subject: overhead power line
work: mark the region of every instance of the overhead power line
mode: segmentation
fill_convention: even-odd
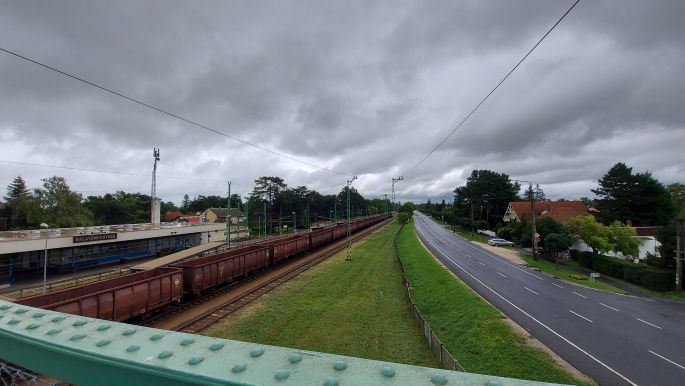
[[[118,171],[102,170],[82,168],[73,167],[56,165],[51,165],[16,161],[0,160],[0,163],[19,165],[51,168],[98,173],[121,175],[150,177],[150,174],[139,173]],[[224,183],[228,180],[219,180],[205,179],[170,176],[163,176],[157,175],[158,178],[193,181],[210,182],[219,182]]]
[[[298,159],[290,156],[250,142],[209,127],[205,125],[158,107],[129,96],[96,83],[85,79],[23,55],[17,52],[0,47],[1,51],[21,59],[32,63],[83,83],[127,100],[166,115],[214,133],[283,158],[308,166],[332,173],[345,176],[352,176],[352,174],[341,172]]]
[[[497,84],[469,113],[455,128],[451,130],[449,134],[445,137],[420,161],[407,171],[404,175],[408,175],[412,172],[427,159],[441,146],[462,126],[507,79],[522,63],[538,46],[555,28],[576,6],[581,0],[576,0],[571,6],[537,42],[532,47],[517,63]]]

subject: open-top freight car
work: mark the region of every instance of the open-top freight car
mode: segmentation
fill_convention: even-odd
[[[180,301],[183,293],[182,271],[175,268],[158,268],[152,270],[135,273],[59,291],[23,298],[15,301],[19,304],[78,315],[114,321],[124,321],[160,308],[171,303]]]
[[[232,282],[237,278],[247,276],[254,272],[267,267],[271,264],[271,256],[270,247],[263,245],[258,245],[232,249],[218,254],[205,256],[177,263],[172,266],[183,270],[183,282],[185,294],[197,295],[211,288]]]
[[[309,233],[302,232],[304,233],[297,234],[290,236],[273,240],[260,245],[266,246],[270,249],[272,264],[277,264],[291,257],[310,250],[310,240]]]

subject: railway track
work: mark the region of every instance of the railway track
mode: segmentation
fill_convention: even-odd
[[[290,280],[303,272],[347,248],[347,241],[343,240],[314,253],[312,257],[299,259],[296,263],[284,270],[282,266],[261,273],[231,284],[209,294],[201,296],[195,300],[177,307],[168,312],[148,320],[143,325],[154,326],[170,319],[177,318],[183,313],[219,297],[226,295],[227,299],[189,318],[176,323],[166,329],[189,333],[198,333],[217,323],[241,308],[251,303],[260,297]],[[377,224],[352,235],[352,241],[356,242],[370,233],[386,225],[389,220]],[[258,285],[248,286],[248,284],[259,281],[263,279]],[[246,289],[241,290],[244,285]]]

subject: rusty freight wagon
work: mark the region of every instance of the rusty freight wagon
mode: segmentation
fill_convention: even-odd
[[[158,268],[152,270],[135,273],[59,291],[19,299],[17,303],[33,307],[95,318],[122,322],[147,313],[171,303],[181,301],[183,289],[181,270],[173,268]]]
[[[172,266],[183,270],[184,291],[189,294],[193,295],[197,295],[209,289],[223,284],[227,284],[239,277],[247,276],[253,272],[270,266],[270,249],[266,246],[259,245],[257,246],[249,246],[230,250],[217,254],[200,257],[172,265]]]
[[[270,247],[272,263],[277,264],[290,257],[307,251],[310,249],[310,240],[308,232],[299,234],[277,239],[264,244],[263,245]]]
[[[328,243],[333,240],[333,233],[334,227],[327,227],[325,228],[321,228],[312,230],[309,234],[310,242],[310,248],[313,249]]]

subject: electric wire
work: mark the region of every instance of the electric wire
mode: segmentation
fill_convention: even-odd
[[[150,177],[150,174],[118,171],[104,170],[81,168],[67,166],[42,164],[16,161],[0,160],[0,163],[19,165],[51,168],[98,173],[102,173],[120,175],[137,176]],[[156,175],[157,178],[192,181],[209,182],[219,182],[224,183],[228,180],[217,180],[170,176],[166,176]]]
[[[576,0],[571,6],[533,46],[518,62],[497,84],[469,113],[455,128],[451,130],[449,134],[440,141],[425,157],[406,172],[405,171],[404,176],[410,175],[413,171],[425,161],[439,148],[460,128],[464,125],[464,124],[507,79],[541,43],[555,28],[576,6],[581,0]]]
[[[298,159],[290,156],[253,143],[212,128],[159,107],[155,106],[93,82],[54,67],[0,46],[0,51],[37,65],[60,74],[119,97],[166,115],[203,129],[258,149],[301,164],[319,169],[323,171],[345,176],[352,176],[352,174],[341,172]]]

